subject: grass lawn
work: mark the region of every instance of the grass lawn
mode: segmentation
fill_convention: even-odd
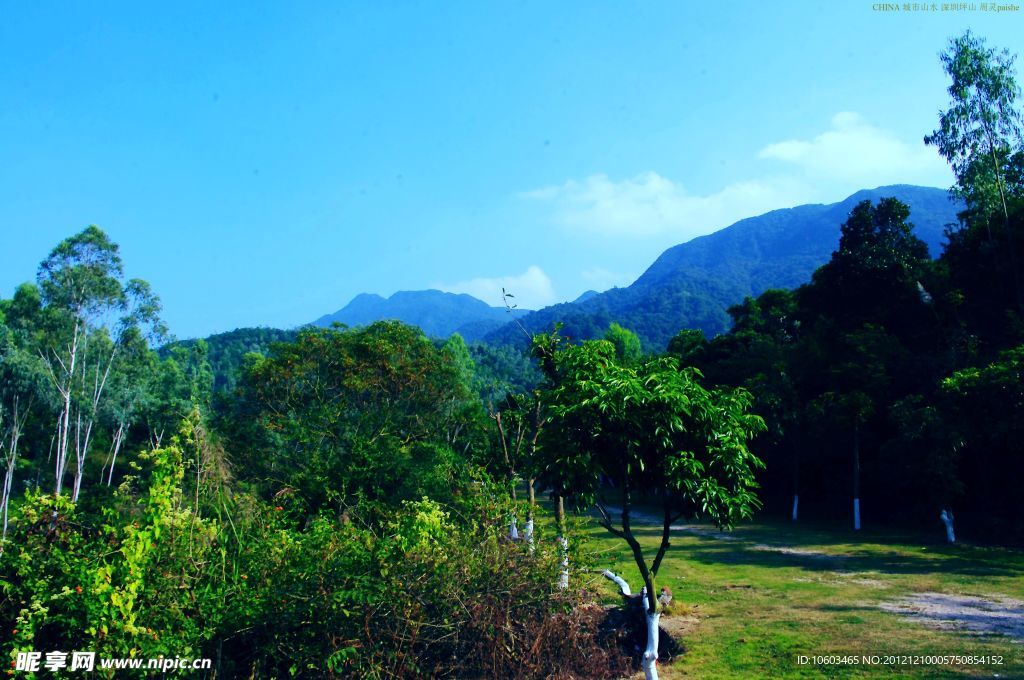
[[[687,653],[661,669],[662,678],[904,677],[909,678],[973,677],[1024,678],[1024,644],[1002,636],[979,636],[956,630],[939,630],[881,609],[879,605],[914,593],[929,592],[1024,600],[1024,552],[995,548],[925,544],[906,534],[846,530],[768,521],[739,527],[725,540],[710,533],[706,536],[676,531],[657,583],[669,586],[675,595],[670,618],[688,622],[682,640]],[[641,581],[626,544],[594,524],[585,529],[596,565],[623,574],[637,592]],[[1003,664],[926,664],[921,660],[905,659],[907,665],[885,664],[885,656],[998,656]],[[657,527],[640,527],[637,535],[652,556],[660,536]],[[812,662],[815,656],[851,656],[861,662],[857,665]],[[608,602],[617,601],[614,586],[595,574],[589,585],[608,593]],[[865,665],[862,655],[881,656],[879,665]],[[799,655],[813,658],[805,666],[798,663]],[[777,547],[792,547],[794,551],[782,552]]]

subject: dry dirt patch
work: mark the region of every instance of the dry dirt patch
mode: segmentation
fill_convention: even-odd
[[[1004,597],[983,598],[974,596],[949,594],[934,592],[925,592],[910,595],[891,602],[880,604],[882,610],[900,615],[906,619],[939,629],[960,630],[979,635],[1006,635],[1016,643],[1024,643],[1024,602]]]

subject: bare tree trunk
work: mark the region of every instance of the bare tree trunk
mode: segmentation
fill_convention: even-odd
[[[670,545],[671,526],[681,515],[673,515],[668,493],[664,495],[662,532],[660,544],[656,555],[649,569],[643,553],[643,549],[631,529],[631,492],[627,476],[623,485],[623,503],[621,511],[621,529],[614,526],[608,510],[602,502],[598,502],[597,509],[601,515],[600,524],[612,534],[626,541],[629,546],[643,582],[643,586],[638,604],[643,607],[647,626],[647,643],[642,660],[645,678],[658,680],[657,662],[659,651],[659,642],[660,604],[669,602],[671,595],[664,599],[657,597],[655,590],[655,580],[660,567]],[[605,571],[604,576],[617,583],[624,597],[630,597],[632,592],[626,582],[611,572]]]
[[[855,423],[854,428],[853,451],[853,499],[854,521],[854,529],[859,531],[861,527],[860,500],[860,461],[859,438],[859,423]]]
[[[23,414],[19,414],[19,398],[14,397],[12,407],[12,422],[8,431],[5,457],[6,467],[0,504],[2,511],[2,534],[0,534],[0,554],[3,553],[9,518],[9,506],[15,465],[17,460],[19,442],[27,411]],[[5,447],[5,443],[0,440],[0,451]]]
[[[534,534],[534,521],[535,499],[535,479],[528,479],[528,488],[529,500],[527,522],[524,531],[524,536],[527,541],[530,553],[533,554],[535,549]]]
[[[98,413],[99,404],[117,352],[116,344],[106,361],[106,365],[101,374],[101,362],[97,359],[90,398],[89,407],[84,436],[80,441],[76,435],[76,471],[72,501],[77,502],[80,493],[86,459],[88,452],[94,423]],[[86,372],[83,370],[83,388],[86,388]],[[78,413],[78,428],[81,429],[81,411]]]
[[[947,540],[948,544],[953,544],[956,542],[954,530],[954,520],[952,511],[945,508],[943,508],[940,514],[940,518],[943,522],[946,528]]]
[[[74,378],[77,365],[80,333],[84,331],[76,318],[67,372],[67,379],[64,396],[64,422],[62,442],[58,441],[58,454],[59,476],[56,486],[56,494],[58,495],[62,492],[64,474],[68,463],[68,452],[70,444],[72,397]]]
[[[561,495],[554,495],[555,516],[557,529],[559,535],[564,535],[565,531],[564,501]]]
[[[64,402],[63,409],[58,421],[58,432],[57,449],[55,461],[55,495],[60,495],[63,485],[63,479],[66,467],[68,442],[70,423],[70,390],[69,388],[64,396]]]
[[[109,470],[107,475],[106,484],[109,487],[112,483],[112,479],[117,457],[122,444],[130,425],[126,425],[122,419],[115,434],[112,446],[112,452]]]
[[[631,491],[628,477],[626,477],[623,490],[622,527],[621,534],[631,549],[644,585],[641,592],[641,603],[644,608],[647,630],[647,644],[642,659],[642,665],[646,680],[659,680],[657,667],[660,612],[654,586],[654,580],[658,569],[668,547],[671,517],[667,500],[664,509],[665,511],[661,546],[650,570],[643,555],[642,549],[631,530]]]
[[[57,447],[55,463],[55,480],[54,493],[58,496],[63,490],[63,478],[66,470],[71,426],[71,407],[74,377],[77,364],[79,345],[80,323],[76,318],[71,345],[68,348],[68,362],[64,361],[56,351],[50,350],[53,357],[59,364],[62,376],[58,377],[57,372],[49,357],[43,356],[49,371],[50,378],[61,397],[62,403],[61,411],[58,416],[57,439]]]
[[[793,485],[793,498],[791,520],[795,523],[798,519],[799,493],[800,488],[799,484],[800,480],[800,448],[798,442],[794,449]]]
[[[6,540],[6,534],[8,529],[9,515],[9,506],[14,468],[16,455],[8,457],[3,487],[2,498],[2,516],[3,520],[2,535],[0,535],[0,554],[3,553]]]
[[[82,446],[82,420],[80,409],[76,414],[75,439],[75,452],[76,468],[73,480],[72,497],[72,502],[77,502],[78,495],[80,487],[82,472],[84,465],[84,456]]]
[[[561,495],[555,495],[555,510],[557,530],[558,532],[557,540],[559,547],[561,562],[561,568],[558,585],[562,589],[567,589],[569,581],[569,569],[568,544],[565,534],[565,526],[564,501]]]

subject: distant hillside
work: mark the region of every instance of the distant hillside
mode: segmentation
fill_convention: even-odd
[[[959,205],[951,201],[946,190],[906,185],[897,185],[859,191],[838,204],[808,205],[778,210],[739,221],[733,225],[666,250],[633,284],[534,312],[520,320],[531,332],[548,331],[558,320],[564,324],[563,332],[575,338],[599,337],[613,320],[638,333],[647,348],[660,351],[677,331],[683,328],[701,329],[710,337],[728,330],[730,322],[726,309],[769,288],[792,288],[808,281],[814,270],[826,262],[839,243],[840,227],[853,207],[861,201],[894,196],[909,206],[916,234],[927,243],[933,256],[940,254],[946,224],[955,223]],[[519,330],[507,325],[485,336],[486,341],[500,344],[521,342]]]
[[[467,341],[476,340],[508,323],[513,316],[520,317],[527,315],[531,311],[517,309],[510,312],[504,308],[492,307],[478,299],[466,294],[455,294],[434,290],[397,292],[387,299],[375,294],[360,294],[338,312],[321,317],[312,323],[317,326],[327,327],[336,322],[352,326],[362,326],[381,320],[398,320],[418,326],[429,336],[443,338],[457,331]]]
[[[255,328],[240,328],[232,331],[211,335],[204,339],[208,347],[208,359],[214,378],[214,389],[218,391],[229,391],[234,389],[246,354],[255,353],[266,355],[271,345],[278,342],[290,342],[296,338],[298,331],[261,327]],[[176,346],[189,348],[198,341],[196,339],[171,342],[160,349],[161,356],[169,356],[172,348]]]

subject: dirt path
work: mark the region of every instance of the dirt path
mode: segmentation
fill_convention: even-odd
[[[1024,602],[1005,597],[987,598],[931,592],[910,594],[893,602],[881,603],[881,609],[933,628],[949,630],[961,630],[972,634],[983,635],[997,634],[1009,636],[1015,643],[1024,643]]]

